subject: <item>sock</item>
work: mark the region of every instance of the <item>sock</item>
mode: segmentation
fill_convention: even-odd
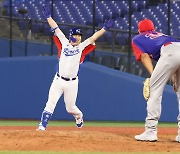
[[[51,119],[52,113],[48,112],[44,110],[41,117],[41,121],[40,125],[41,125],[46,128],[49,120]]]

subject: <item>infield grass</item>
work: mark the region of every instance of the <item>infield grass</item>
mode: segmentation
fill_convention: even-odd
[[[136,122],[128,121],[130,122],[114,121],[116,122],[110,121],[85,121],[84,124],[85,126],[96,127],[144,127],[144,122]],[[39,122],[40,121],[28,120],[0,120],[0,126],[38,126]],[[75,122],[73,121],[50,121],[49,124],[49,126],[75,126]],[[158,127],[177,127],[177,124],[175,123],[169,123],[159,122]]]

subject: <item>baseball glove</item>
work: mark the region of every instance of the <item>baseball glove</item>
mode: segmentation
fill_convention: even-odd
[[[143,95],[146,101],[149,99],[150,93],[150,78],[146,78],[143,84],[144,84],[143,89]]]

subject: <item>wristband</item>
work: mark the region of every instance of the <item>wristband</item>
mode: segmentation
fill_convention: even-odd
[[[54,32],[55,32],[56,29],[59,28],[58,26],[54,28],[51,28],[51,31]]]
[[[105,27],[102,28],[106,31],[109,30]]]

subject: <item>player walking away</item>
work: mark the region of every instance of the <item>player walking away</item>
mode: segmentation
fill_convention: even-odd
[[[141,61],[150,74],[151,75],[150,80],[150,94],[149,98],[147,102],[147,116],[145,122],[145,132],[139,135],[136,135],[135,138],[136,140],[145,141],[157,141],[157,126],[161,113],[161,103],[163,90],[166,83],[173,77],[173,86],[178,98],[179,106],[179,113],[180,111],[180,41],[170,36],[155,31],[154,25],[152,21],[148,19],[144,19],[138,23],[139,32],[140,34],[134,37],[132,41],[132,45],[135,57],[137,61]],[[180,113],[177,118],[178,122],[178,134],[175,141],[180,142]],[[151,59],[158,61],[154,69],[152,63]]]
[[[92,36],[81,43],[81,36],[82,34],[80,29],[78,28],[74,28],[70,31],[70,35],[68,40],[59,28],[55,21],[51,18],[51,14],[48,6],[46,4],[43,8],[43,13],[47,20],[51,28],[55,33],[59,40],[61,45],[58,50],[61,50],[59,63],[58,64],[58,68],[53,81],[50,88],[48,100],[45,107],[41,117],[41,121],[37,130],[46,130],[47,125],[53,113],[57,103],[62,94],[64,93],[64,100],[67,112],[72,114],[74,117],[78,128],[81,128],[83,125],[83,115],[82,113],[76,105],[76,101],[78,89],[78,73],[80,61],[82,54],[83,50],[88,48],[88,46],[92,44],[110,28],[114,26],[114,20],[112,19],[104,23],[104,27],[100,30],[93,34]]]

